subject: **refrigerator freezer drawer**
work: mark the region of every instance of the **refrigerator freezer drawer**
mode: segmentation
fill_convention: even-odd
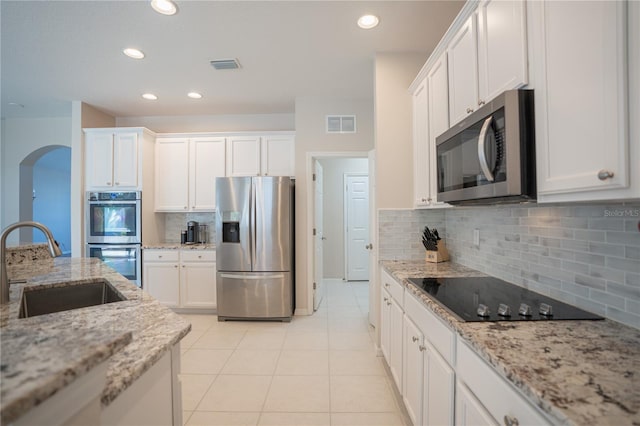
[[[223,321],[230,319],[269,319],[290,321],[293,314],[293,293],[291,272],[222,272],[218,271],[216,284],[217,288],[218,320]]]

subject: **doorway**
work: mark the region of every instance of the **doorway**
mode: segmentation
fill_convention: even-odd
[[[71,165],[71,150],[68,146],[50,145],[36,150],[29,154],[20,164],[19,221],[34,221],[41,222],[50,229],[65,256],[69,256],[71,252],[71,222],[70,215],[71,203],[70,199]],[[47,241],[41,232],[34,233],[33,228],[20,228],[20,241],[38,243]]]
[[[309,245],[311,265],[309,269],[311,282],[313,282],[312,296],[310,300],[314,307],[314,311],[320,307],[325,296],[327,282],[344,284],[349,278],[346,272],[347,244],[345,229],[346,220],[345,209],[345,202],[349,200],[345,195],[345,179],[349,176],[367,177],[369,170],[368,153],[318,153],[310,155],[310,181],[316,178],[310,192],[313,196],[309,197],[308,204],[311,221],[312,244]],[[368,260],[362,268],[366,278],[356,278],[356,280],[367,280],[369,267]],[[362,248],[367,259],[368,253],[365,247],[368,243],[367,235]],[[369,216],[369,205],[367,204],[362,214]]]

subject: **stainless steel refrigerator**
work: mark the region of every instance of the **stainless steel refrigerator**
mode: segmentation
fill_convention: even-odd
[[[233,319],[278,320],[291,321],[294,306],[294,183],[289,177],[216,177],[216,229],[217,301],[218,321]]]

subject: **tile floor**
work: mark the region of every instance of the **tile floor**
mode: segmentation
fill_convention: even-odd
[[[183,420],[186,425],[380,425],[390,426],[406,424],[406,418],[392,390],[390,379],[383,365],[383,360],[375,355],[373,340],[373,330],[368,323],[368,283],[346,283],[340,280],[327,280],[327,293],[321,307],[313,316],[295,317],[291,323],[245,322],[218,322],[215,315],[182,315],[192,323],[192,331],[182,341],[182,364]]]

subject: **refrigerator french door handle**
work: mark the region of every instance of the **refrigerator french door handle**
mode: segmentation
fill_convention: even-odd
[[[256,212],[257,204],[256,195],[255,180],[251,177],[250,200],[250,222],[249,226],[250,240],[250,257],[251,271],[255,270],[256,246],[256,236],[257,232],[256,227]]]
[[[252,275],[229,274],[225,273],[221,273],[220,276],[222,278],[236,279],[249,280],[275,279],[280,279],[284,278],[284,274],[278,274],[264,275],[266,274],[251,276]]]
[[[488,182],[493,182],[495,178],[489,167],[486,156],[485,148],[487,133],[491,124],[493,120],[493,116],[489,116],[483,124],[478,140],[478,155],[479,161],[482,171],[486,178]]]

